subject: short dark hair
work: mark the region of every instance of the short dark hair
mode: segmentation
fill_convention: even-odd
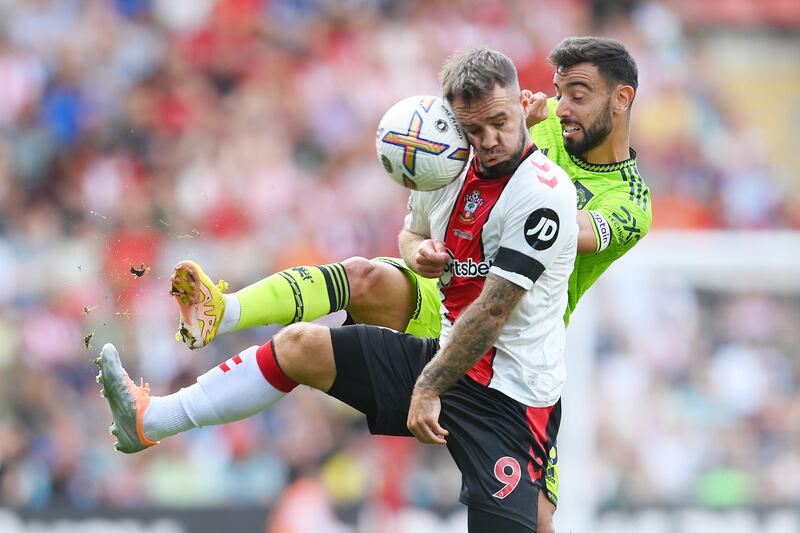
[[[632,86],[635,91],[638,87],[638,71],[635,61],[623,44],[613,39],[597,37],[569,37],[560,42],[552,51],[549,56],[549,62],[558,70],[570,68],[581,63],[590,63],[595,65],[602,76],[610,83],[622,83]]]
[[[493,49],[483,47],[470,50],[457,52],[449,57],[445,62],[440,73],[443,95],[448,102],[452,102],[455,97],[461,97],[466,104],[486,98],[492,93],[496,85],[506,88],[519,85],[517,72],[513,63],[505,54]]]

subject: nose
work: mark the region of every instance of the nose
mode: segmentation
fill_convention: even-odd
[[[493,128],[486,128],[483,133],[481,140],[481,146],[483,149],[490,150],[498,145],[498,138],[499,138],[497,130]]]
[[[556,115],[560,118],[564,118],[570,116],[571,112],[566,102],[566,98],[561,98],[558,103],[556,110]]]

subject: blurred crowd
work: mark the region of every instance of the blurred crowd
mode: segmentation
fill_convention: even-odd
[[[798,189],[789,172],[796,153],[774,151],[790,138],[787,113],[796,113],[800,69],[776,70],[795,98],[769,101],[770,128],[738,104],[735,50],[721,54],[668,2],[404,0],[0,0],[0,357],[0,504],[14,507],[271,503],[296,480],[312,479],[322,484],[339,507],[453,506],[459,490],[458,475],[445,453],[404,440],[369,438],[359,416],[313,391],[299,390],[263,414],[236,424],[191,432],[134,457],[114,453],[92,360],[104,342],[115,341],[133,377],[145,376],[156,394],[174,391],[217,362],[250,345],[264,343],[274,327],[226,336],[195,354],[173,341],[177,317],[167,293],[171,266],[190,257],[237,288],[289,265],[331,262],[352,255],[396,255],[395,239],[404,215],[406,192],[383,175],[374,155],[374,130],[382,112],[403,96],[438,93],[437,72],[444,58],[457,48],[486,44],[504,50],[517,64],[523,86],[552,93],[546,53],[566,35],[598,33],[623,39],[640,64],[640,91],[634,105],[633,143],[654,199],[654,229],[785,229],[798,227]],[[770,450],[790,409],[764,390],[774,374],[783,379],[789,404],[800,401],[789,393],[797,374],[765,323],[752,332],[737,325],[782,305],[797,319],[796,303],[706,296],[679,292],[698,320],[670,322],[685,343],[677,353],[655,350],[645,362],[604,355],[598,389],[601,400],[630,402],[612,381],[624,370],[639,379],[637,393],[647,400],[664,386],[662,419],[648,412],[653,446],[683,468],[668,469],[644,452],[636,436],[601,425],[599,452],[609,460],[602,497],[667,502],[677,495],[701,502],[714,483],[728,484],[740,466],[742,490],[766,486],[781,469],[797,467],[798,456],[777,458],[765,469],[757,459]],[[687,430],[682,413],[725,429],[703,439]],[[604,338],[604,347],[626,353],[622,336]],[[770,72],[773,47],[768,35],[761,67]],[[753,371],[747,379],[728,379],[740,363]],[[727,334],[752,335],[740,343],[726,342]],[[799,498],[796,485],[785,497]]]
[[[721,509],[740,506],[785,506],[796,510],[800,501],[800,420],[796,415],[800,406],[800,360],[797,348],[800,343],[800,296],[748,290],[733,292],[697,288],[679,275],[658,279],[651,274],[633,272],[629,269],[611,274],[598,285],[595,296],[609,312],[600,314],[593,401],[595,420],[596,488],[601,504],[608,507],[662,504],[707,506]]]

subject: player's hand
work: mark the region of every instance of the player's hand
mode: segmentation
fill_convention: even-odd
[[[438,278],[442,276],[449,260],[450,256],[443,242],[438,240],[431,239],[427,239],[422,241],[417,249],[414,260],[416,265],[416,272],[422,276],[428,278]]]
[[[537,92],[535,93],[525,88],[522,92],[523,98],[528,100],[527,114],[526,121],[526,126],[529,128],[536,124],[545,120],[548,116],[547,95],[542,92]]]
[[[415,387],[412,394],[407,422],[408,429],[421,443],[446,445],[445,437],[448,435],[448,431],[441,427],[438,421],[441,410],[441,402],[438,394],[426,389]]]

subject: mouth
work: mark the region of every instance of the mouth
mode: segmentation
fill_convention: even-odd
[[[487,167],[493,166],[498,163],[502,161],[502,156],[499,154],[490,154],[492,155],[487,154],[482,157],[482,163]]]
[[[577,124],[573,123],[562,123],[562,134],[565,139],[573,139],[578,136],[581,131],[581,127]]]

